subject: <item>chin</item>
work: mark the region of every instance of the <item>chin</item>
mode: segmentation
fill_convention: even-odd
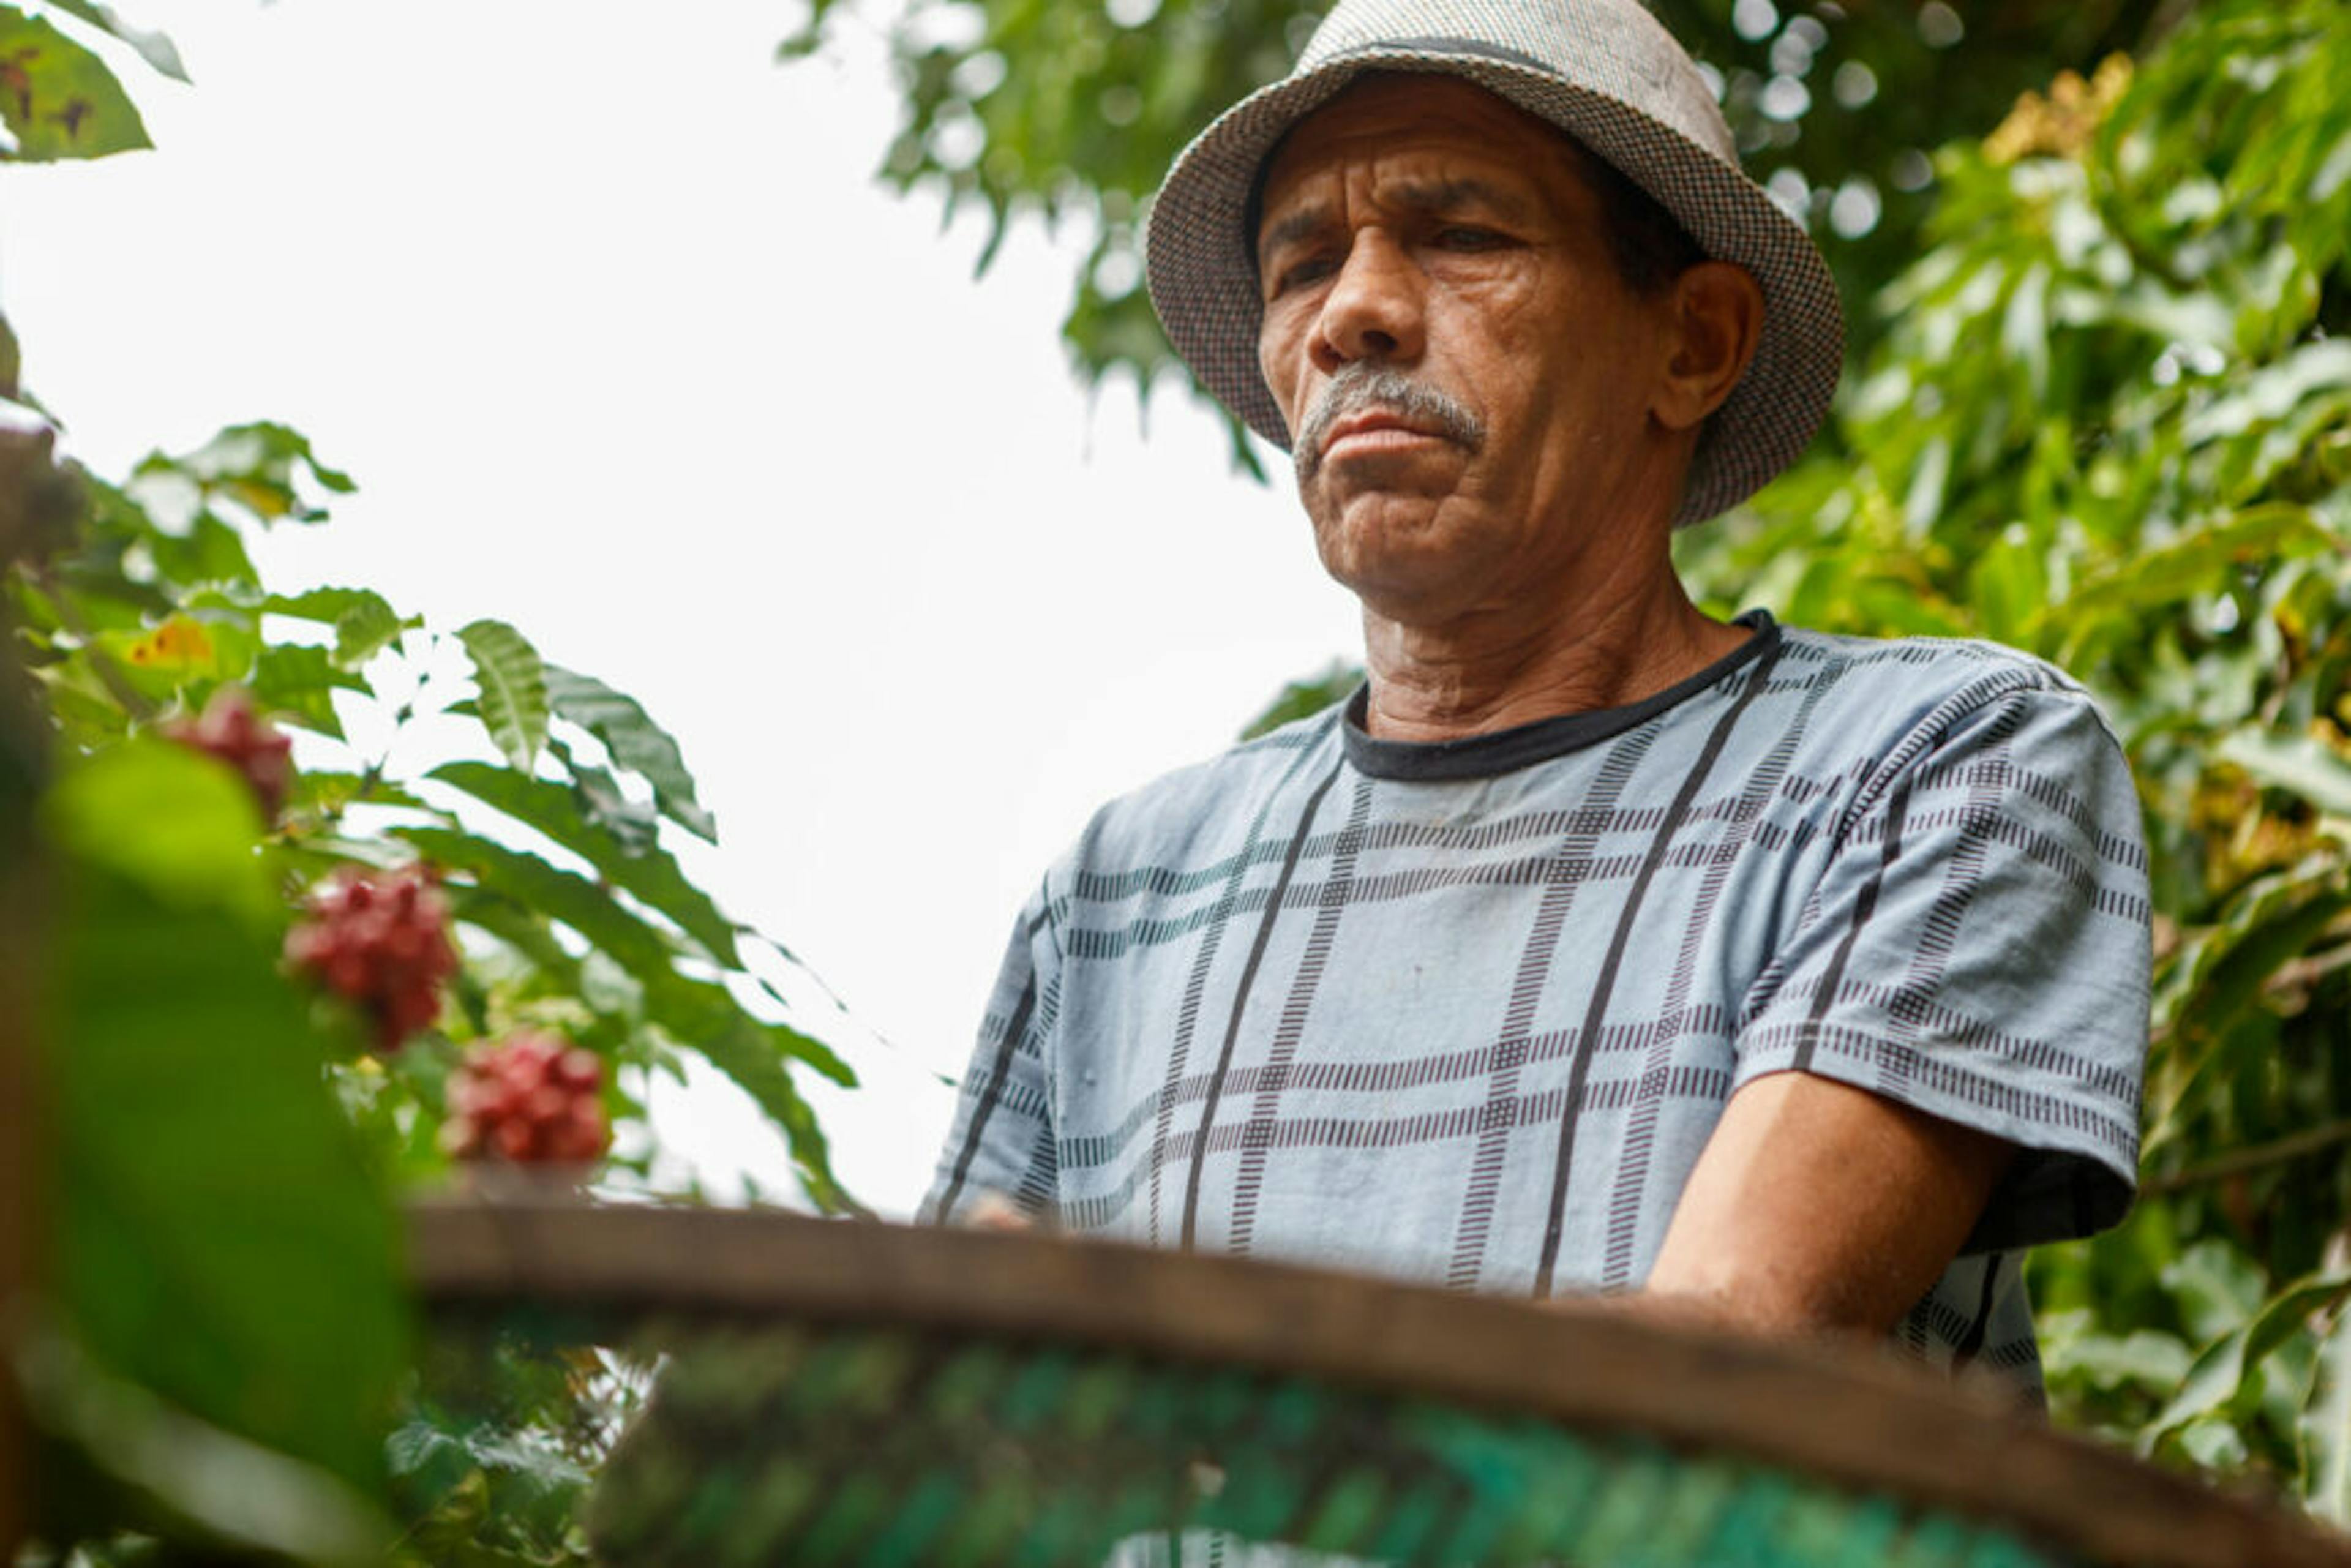
[[[1435,497],[1387,493],[1353,495],[1331,515],[1313,515],[1317,548],[1326,573],[1354,594],[1368,613],[1399,622],[1428,624],[1447,622],[1492,603],[1497,591],[1520,592],[1525,586],[1527,542],[1509,514],[1453,492]]]
[[[1322,540],[1321,557],[1327,574],[1356,596],[1367,610],[1392,619],[1415,620],[1437,612],[1458,597],[1466,580],[1478,578],[1476,552],[1463,549],[1460,542],[1429,536],[1401,538],[1389,535],[1375,538],[1350,538]]]
[[[1390,560],[1401,563],[1455,554],[1469,544],[1477,533],[1448,497],[1426,497],[1388,490],[1353,490],[1338,497],[1318,497],[1322,504],[1308,507],[1325,568],[1343,581],[1355,570],[1375,569],[1378,563]]]

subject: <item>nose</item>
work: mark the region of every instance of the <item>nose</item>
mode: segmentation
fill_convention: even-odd
[[[1364,360],[1411,362],[1420,356],[1424,344],[1424,280],[1409,255],[1378,228],[1359,230],[1322,302],[1310,351],[1317,369],[1330,375],[1346,364]]]

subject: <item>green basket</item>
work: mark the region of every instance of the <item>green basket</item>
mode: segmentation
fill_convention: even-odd
[[[1306,1270],[1048,1237],[918,1230],[753,1212],[471,1203],[417,1209],[413,1252],[447,1368],[484,1353],[559,1356],[602,1345],[651,1374],[651,1394],[602,1466],[585,1520],[595,1555],[617,1568],[702,1564],[1066,1568],[1241,1560],[1444,1565],[1558,1563],[1591,1568],[2053,1568],[2064,1564],[2245,1568],[2351,1563],[2351,1550],[2302,1521],[2051,1431],[1987,1391],[1970,1395],[1894,1364],[1707,1334],[1602,1308],[1543,1308]]]

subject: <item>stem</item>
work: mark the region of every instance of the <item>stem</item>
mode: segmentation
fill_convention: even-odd
[[[2287,1162],[2351,1140],[2351,1118],[2326,1124],[2269,1143],[2237,1151],[2164,1176],[2150,1178],[2142,1183],[2142,1196],[2160,1197]]]

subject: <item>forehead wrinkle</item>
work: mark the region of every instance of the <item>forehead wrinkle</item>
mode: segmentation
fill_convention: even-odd
[[[1505,219],[1520,219],[1527,215],[1527,205],[1520,197],[1488,181],[1469,175],[1428,181],[1404,180],[1381,192],[1385,203],[1422,214],[1441,216],[1480,206]]]

